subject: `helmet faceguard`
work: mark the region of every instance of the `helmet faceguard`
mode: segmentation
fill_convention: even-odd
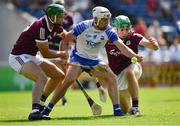
[[[103,18],[111,19],[109,18],[111,18],[111,14],[109,10],[107,8],[99,6],[98,6],[94,8],[93,9],[93,13],[92,11],[93,17],[94,19],[96,17],[98,19],[97,24],[94,25],[98,25],[100,20]]]
[[[47,6],[45,10],[45,12],[49,20],[52,24],[56,24],[57,19],[57,15],[60,15],[65,13],[65,9],[64,6],[57,4],[51,4]],[[52,16],[54,16],[54,20],[51,19]]]
[[[126,28],[131,29],[132,25],[129,18],[128,17],[123,15],[120,15],[116,17],[115,18],[114,24],[116,28]]]

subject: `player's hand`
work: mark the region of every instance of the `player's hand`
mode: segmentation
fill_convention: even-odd
[[[147,38],[151,44],[152,43],[154,46],[157,42],[158,41],[154,38],[150,36],[147,37]]]
[[[148,39],[151,44],[152,42],[153,48],[154,50],[158,50],[159,49],[159,45],[156,39],[150,36],[148,36],[147,39]]]
[[[68,59],[69,55],[67,51],[60,51],[60,57],[66,60]]]
[[[142,62],[143,60],[143,56],[139,55],[136,56],[138,62]]]

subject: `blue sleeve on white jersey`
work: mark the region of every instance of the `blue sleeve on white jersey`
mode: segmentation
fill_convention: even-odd
[[[116,32],[112,30],[114,29],[110,28],[106,30],[106,35],[107,33],[108,39],[112,42],[114,42],[118,40],[119,38]]]
[[[87,27],[87,25],[83,22],[78,23],[77,26],[76,24],[74,28],[73,26],[73,29],[71,31],[72,34],[77,37],[77,36],[83,32]]]

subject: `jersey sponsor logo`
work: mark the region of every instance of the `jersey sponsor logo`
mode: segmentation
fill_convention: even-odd
[[[95,34],[99,34],[101,32],[99,31],[94,31]]]
[[[91,47],[95,47],[101,43],[102,42],[95,42],[86,40],[87,45]]]
[[[110,50],[110,54],[109,52],[110,55],[117,56],[121,54],[121,52],[119,51],[115,51],[117,50],[114,49]]]

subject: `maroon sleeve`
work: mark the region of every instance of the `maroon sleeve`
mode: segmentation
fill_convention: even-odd
[[[47,32],[45,27],[43,25],[41,19],[40,21],[36,21],[32,26],[31,31],[31,33],[33,33],[35,37],[35,40],[43,41],[47,40],[47,36],[46,33],[47,35],[46,31]]]
[[[36,40],[40,40],[39,29],[38,21],[36,21],[33,23],[25,29],[24,30],[19,37],[14,45],[14,46],[11,53],[15,55],[25,54],[36,55],[36,54],[38,50],[37,46],[36,45]]]
[[[141,34],[135,33],[133,35],[135,41],[133,42],[136,42],[136,45],[139,45],[140,41],[144,38],[143,37]]]

